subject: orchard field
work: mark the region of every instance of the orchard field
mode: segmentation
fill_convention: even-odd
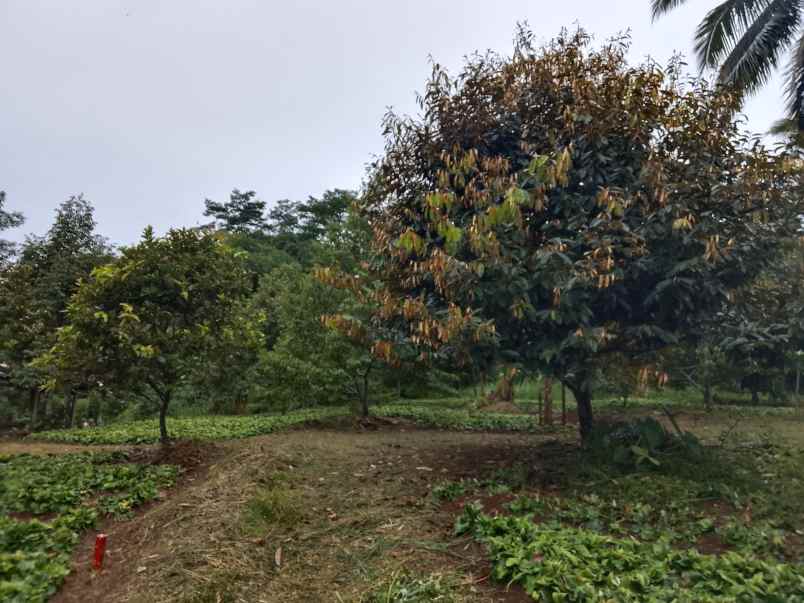
[[[94,205],[80,193],[59,204],[49,230],[0,243],[0,602],[359,603],[497,602],[580,603],[791,603],[804,601],[804,52],[801,1],[727,1],[710,12],[696,32],[702,74],[691,73],[682,57],[637,62],[629,33],[602,40],[576,26],[550,39],[520,23],[508,52],[462,50],[457,71],[433,61],[413,115],[387,110],[382,117],[382,152],[363,167],[360,190],[334,188],[300,199],[261,200],[254,190],[233,188],[227,200],[206,199],[179,225],[161,220],[112,242],[98,232]],[[742,112],[746,95],[765,83],[786,49],[792,49],[786,113],[771,133],[751,133]],[[346,131],[336,140],[286,144],[275,157],[300,148],[293,191],[338,171],[361,136]],[[188,156],[210,176],[217,166],[199,164],[199,140],[224,141],[183,116],[195,141],[185,158],[155,137],[147,145],[171,149],[169,178],[178,177]],[[17,195],[0,191],[0,235],[25,223]],[[227,102],[269,101],[278,96],[225,85]],[[328,84],[307,95],[282,82],[294,100],[332,106]],[[263,158],[237,139],[226,165]],[[186,181],[175,199],[158,199],[159,211],[186,210]],[[643,0],[657,19],[683,1]],[[453,40],[451,16],[435,38]],[[307,118],[305,128],[323,135],[329,128]],[[271,160],[271,178],[293,172]],[[241,41],[207,46],[218,56]],[[343,55],[329,48],[313,53],[322,60]],[[139,182],[124,192],[160,192]],[[295,36],[313,48],[316,35]],[[285,118],[259,120],[285,128]],[[326,165],[309,161],[326,150]]]
[[[370,421],[357,422],[337,411],[283,417],[205,417],[176,419],[176,431],[195,429],[196,440],[180,440],[167,449],[143,443],[145,426],[138,423],[91,430],[54,432],[0,445],[15,452],[2,459],[2,594],[8,601],[54,600],[179,601],[324,601],[387,602],[540,600],[544,593],[570,601],[796,601],[804,597],[804,482],[804,417],[795,411],[779,416],[746,406],[741,414],[686,406],[665,406],[682,433],[693,433],[685,447],[666,413],[654,406],[613,404],[602,412],[604,421],[640,427],[637,434],[613,433],[623,441],[578,449],[575,426],[540,426],[534,414],[461,409],[453,402],[381,407]],[[108,550],[103,571],[91,569],[94,534],[100,529],[108,534]],[[76,441],[119,445],[117,451],[69,451]],[[611,461],[631,446],[645,451]],[[57,441],[68,442],[57,455],[48,452]],[[157,425],[150,423],[151,440],[158,436]]]

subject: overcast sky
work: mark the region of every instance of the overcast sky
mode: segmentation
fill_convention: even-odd
[[[203,198],[225,199],[232,188],[255,189],[263,200],[302,199],[330,188],[358,188],[367,162],[382,149],[380,120],[389,105],[399,112],[415,112],[415,91],[421,90],[430,70],[428,56],[456,70],[467,52],[488,49],[509,52],[516,22],[526,20],[544,41],[577,21],[601,40],[630,27],[635,61],[649,55],[664,63],[675,51],[690,52],[693,29],[713,2],[695,2],[652,25],[647,0],[563,0],[460,0],[317,0],[0,0],[0,82],[0,189],[7,191],[7,207],[25,213],[27,224],[8,236],[20,241],[27,232],[44,233],[52,220],[54,208],[72,194],[83,193],[95,206],[100,232],[116,243],[133,243],[148,223],[158,229],[202,223]],[[745,107],[751,130],[762,131],[783,112],[779,77]]]

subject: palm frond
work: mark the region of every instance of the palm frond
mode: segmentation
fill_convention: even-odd
[[[796,126],[799,134],[804,133],[804,33],[794,45],[792,58],[786,74],[788,81],[787,86],[788,106],[789,118]]]
[[[719,80],[724,83],[732,84],[742,91],[750,93],[766,83],[778,63],[782,51],[790,45],[800,23],[801,15],[800,0],[772,0],[745,30],[724,61],[720,69]]]
[[[792,119],[788,118],[782,118],[773,122],[770,129],[768,130],[768,134],[775,135],[789,135],[794,133],[798,130],[796,122]]]
[[[651,0],[651,8],[652,18],[654,21],[660,17],[685,3],[688,0]]]
[[[717,67],[728,54],[730,50],[754,21],[771,2],[771,0],[726,0],[709,12],[698,26],[695,37],[695,50],[701,69]]]

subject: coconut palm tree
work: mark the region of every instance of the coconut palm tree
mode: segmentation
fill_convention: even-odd
[[[790,49],[791,53],[786,71],[786,88],[788,117],[799,132],[804,132],[804,34],[801,29],[804,24],[804,0],[724,0],[707,14],[699,25],[695,35],[695,51],[701,69],[719,69],[719,82],[732,85],[742,92],[750,95],[765,84],[785,53]],[[687,2],[686,0],[651,0],[653,20]]]

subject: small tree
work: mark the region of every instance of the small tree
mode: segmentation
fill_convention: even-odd
[[[37,362],[53,371],[52,385],[69,380],[77,373],[92,375],[93,381],[111,383],[117,391],[127,390],[146,397],[158,405],[161,441],[168,441],[166,416],[173,393],[181,384],[203,380],[211,362],[223,365],[243,348],[260,344],[258,320],[245,311],[245,300],[250,290],[248,278],[240,260],[215,237],[187,230],[171,230],[164,238],[156,238],[149,227],[140,243],[124,250],[117,261],[94,270],[91,277],[79,287],[68,308],[68,324],[59,330],[57,344]]]
[[[612,353],[635,357],[673,343],[727,303],[733,289],[751,280],[777,254],[780,238],[796,232],[802,199],[784,194],[801,173],[788,157],[771,155],[741,136],[734,115],[739,101],[725,90],[713,90],[702,82],[680,85],[675,70],[663,71],[651,63],[633,68],[626,63],[627,41],[614,41],[600,50],[590,50],[586,33],[565,34],[544,49],[533,48],[530,32],[521,31],[512,57],[474,56],[455,79],[437,65],[422,98],[422,119],[387,116],[385,153],[372,172],[364,211],[374,230],[372,275],[384,284],[373,293],[379,319],[402,326],[405,338],[429,355],[439,354],[470,333],[476,340],[493,331],[502,354],[529,370],[561,379],[577,400],[581,435],[586,438],[592,427],[592,379],[597,364]],[[342,274],[341,286],[355,287],[355,278]]]
[[[352,403],[356,413],[364,418],[368,415],[372,388],[389,371],[357,337],[348,337],[332,326],[344,315],[367,316],[366,308],[349,292],[332,289],[313,275],[293,266],[286,266],[275,270],[265,277],[255,300],[270,314],[273,322],[265,336],[271,347],[262,357],[261,367],[266,394],[272,403],[281,403],[285,409],[293,405],[305,406],[347,402]]]

